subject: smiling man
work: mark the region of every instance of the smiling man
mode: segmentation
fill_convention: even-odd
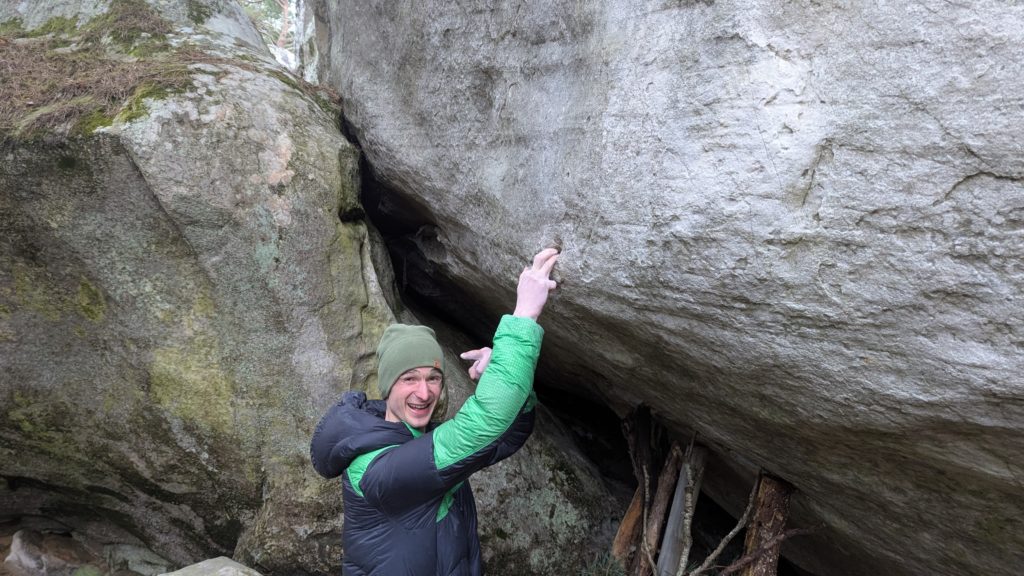
[[[540,252],[520,276],[514,313],[501,318],[492,347],[463,353],[463,358],[475,360],[469,375],[480,383],[453,418],[440,424],[430,422],[443,391],[445,368],[442,351],[430,327],[393,324],[386,330],[378,347],[378,385],[383,401],[368,400],[362,392],[348,392],[320,421],[312,438],[311,457],[315,469],[326,478],[342,477],[344,505],[344,575],[474,576],[483,574],[475,504],[468,480],[470,474],[510,456],[523,445],[533,429],[535,396],[532,387],[543,331],[536,322],[555,283],[549,276],[559,254],[552,248]]]

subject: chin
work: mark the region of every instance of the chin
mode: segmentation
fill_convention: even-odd
[[[433,411],[429,415],[423,416],[419,416],[407,415],[406,422],[410,425],[417,428],[422,428],[426,427],[429,423],[432,417]]]

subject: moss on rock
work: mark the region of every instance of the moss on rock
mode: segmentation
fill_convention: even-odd
[[[95,287],[84,278],[83,278],[80,283],[76,300],[79,312],[88,319],[94,322],[99,322],[103,320],[106,310],[106,304],[105,299],[101,291]]]
[[[0,37],[21,37],[25,32],[22,20],[19,18],[14,18],[12,19],[0,22]]]
[[[47,20],[43,25],[23,33],[27,37],[36,37],[48,35],[64,35],[68,36],[73,35],[77,32],[78,26],[78,22],[76,18],[57,16]]]
[[[17,263],[13,266],[14,292],[14,301],[20,307],[33,311],[48,320],[54,321],[59,320],[68,307],[66,301],[67,297],[49,283],[46,278],[45,270],[38,268],[33,268],[23,264]]]
[[[83,116],[73,127],[72,134],[80,136],[87,136],[99,129],[109,126],[113,123],[114,118],[97,109]]]
[[[150,84],[144,84],[137,87],[130,98],[124,103],[121,110],[114,119],[118,122],[126,123],[149,114],[145,101],[148,99],[159,99],[164,97],[171,92],[168,88],[162,86]]]
[[[161,348],[154,351],[152,363],[149,368],[150,390],[156,403],[184,421],[194,424],[207,433],[228,433],[233,420],[233,410],[232,406],[233,386],[231,381],[217,359],[218,349],[216,342],[208,336],[192,339],[186,346]]]
[[[69,423],[75,421],[67,404],[57,401],[45,395],[34,395],[27,391],[14,391],[4,413],[7,422],[20,431],[19,443],[62,463],[67,464],[79,463],[84,457],[69,428]]]

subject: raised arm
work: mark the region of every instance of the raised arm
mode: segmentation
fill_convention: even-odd
[[[517,300],[514,315],[503,317],[495,336],[492,357],[482,376],[475,392],[452,419],[439,426],[434,432],[434,457],[437,468],[443,477],[461,478],[490,463],[494,455],[477,454],[497,444],[523,411],[532,393],[533,377],[539,353],[543,330],[536,322],[546,303],[549,292],[557,286],[549,277],[559,255],[556,249],[546,249],[535,255],[531,266],[526,267],[521,274],[517,288]]]
[[[543,330],[536,321],[546,304],[548,293],[557,286],[549,277],[558,256],[556,249],[548,249],[536,254],[532,264],[520,274],[515,312],[502,318],[494,338],[492,357],[473,395],[469,397],[453,418],[422,437],[382,453],[362,477],[367,497],[388,509],[396,503],[392,495],[405,491],[428,497],[437,496],[478,470],[511,453],[509,445],[522,444],[532,427],[533,415],[521,416],[530,411],[535,400],[532,392],[533,376],[539,354]],[[425,441],[432,443],[432,451],[423,451],[418,447]],[[427,462],[422,457],[423,452],[431,454]]]

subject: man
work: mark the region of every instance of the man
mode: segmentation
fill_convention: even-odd
[[[539,252],[519,277],[515,312],[502,318],[494,338],[493,348],[466,352],[462,358],[477,360],[470,369],[471,377],[480,379],[475,392],[452,419],[438,425],[430,422],[444,386],[444,357],[431,329],[421,326],[393,325],[386,330],[378,347],[378,383],[383,401],[369,401],[362,392],[350,392],[321,419],[312,438],[311,459],[318,473],[329,478],[342,476],[345,521],[343,571],[344,576],[378,575],[382,576],[479,575],[483,572],[476,526],[477,516],[468,476],[509,456],[522,446],[533,429],[535,396],[531,386],[544,330],[536,322],[555,283],[549,276],[559,254],[554,248]]]

